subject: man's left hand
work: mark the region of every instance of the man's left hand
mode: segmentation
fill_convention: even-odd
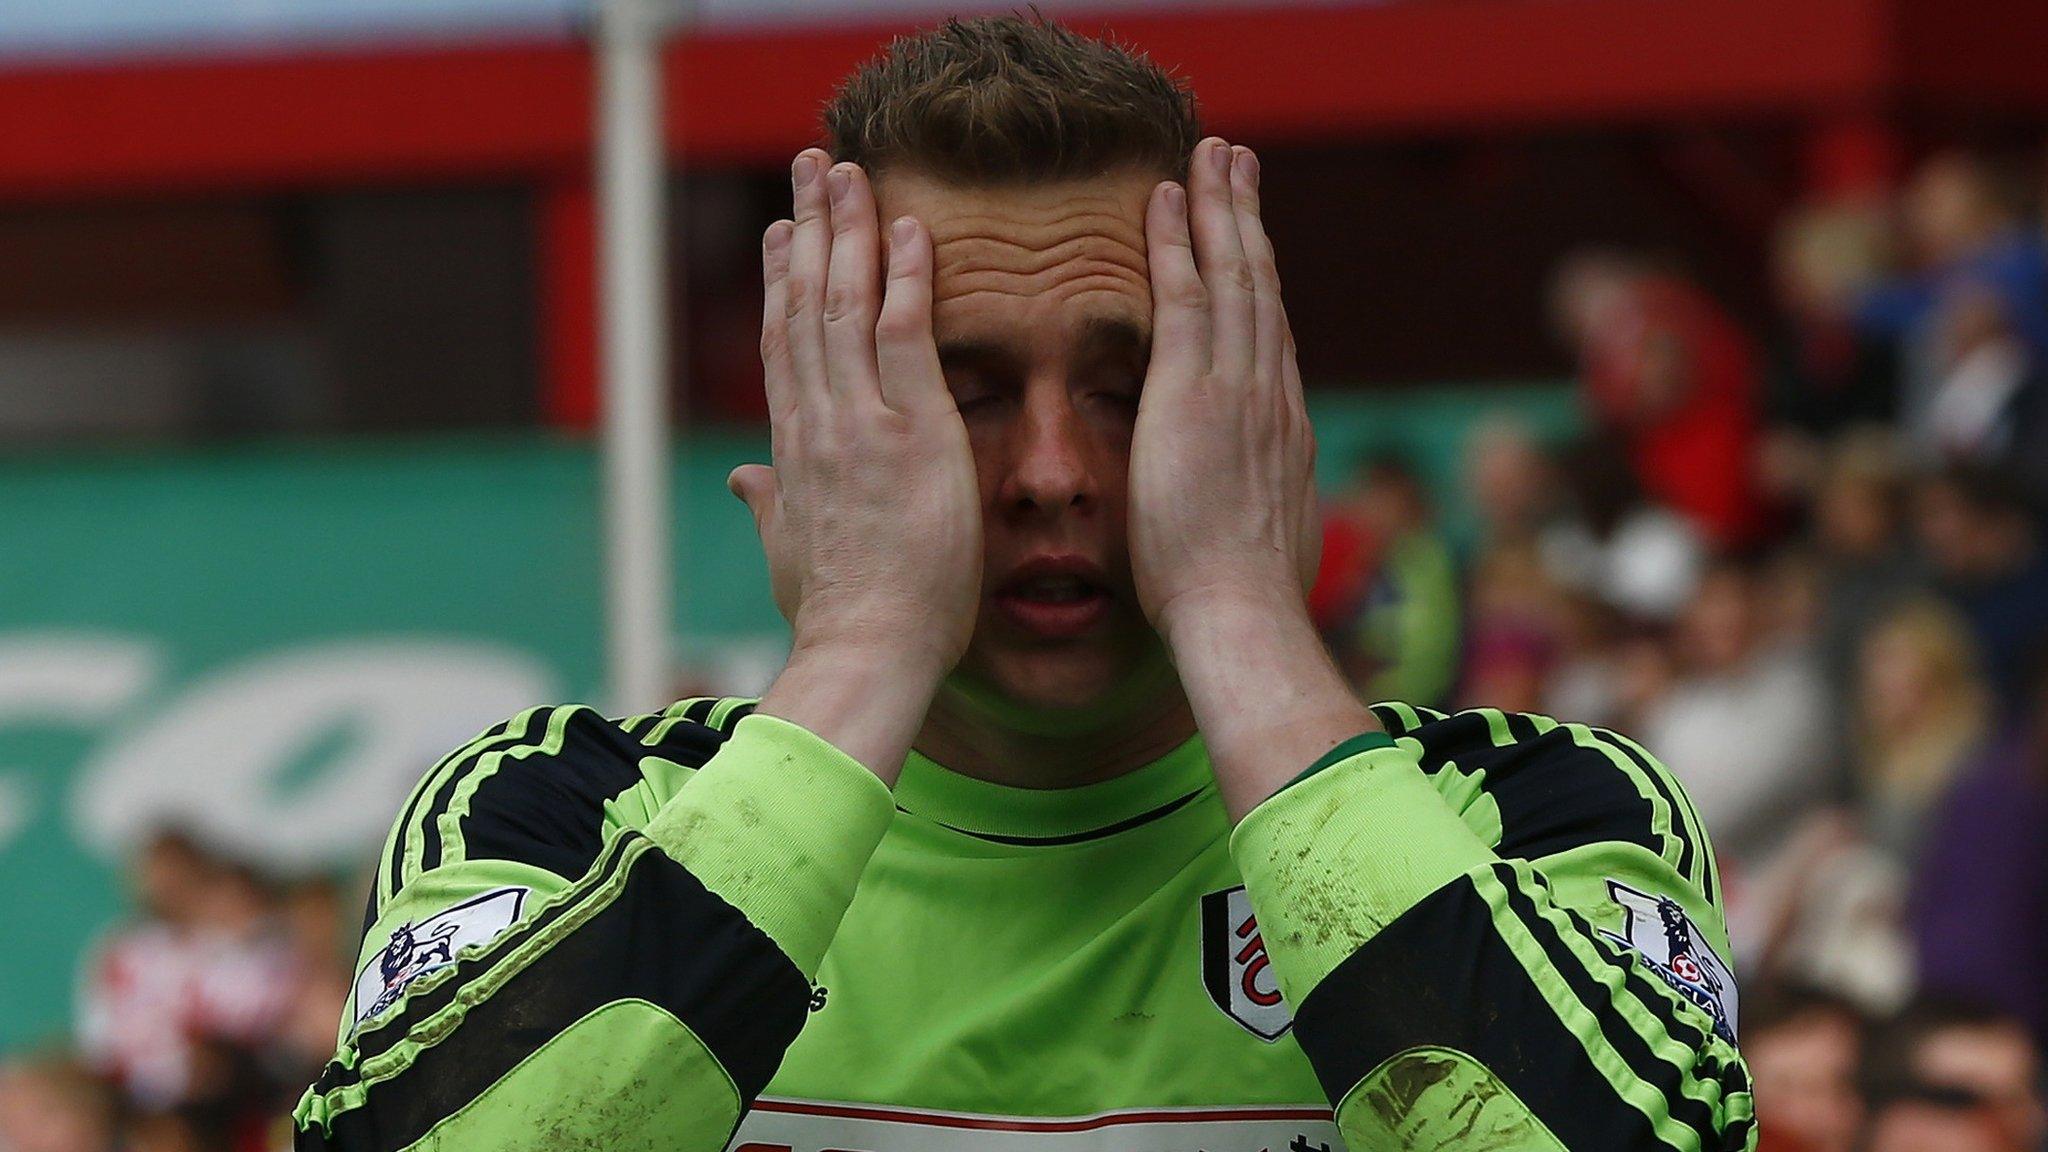
[[[1210,137],[1195,149],[1187,189],[1169,181],[1156,187],[1147,209],[1147,237],[1154,306],[1153,350],[1134,433],[1130,471],[1132,557],[1140,602],[1157,629],[1170,637],[1176,617],[1210,610],[1221,600],[1253,600],[1273,610],[1299,611],[1307,579],[1313,576],[1318,540],[1313,483],[1314,441],[1304,406],[1293,341],[1284,312],[1273,249],[1258,215],[1258,160],[1250,150]]]
[[[1332,664],[1308,617],[1304,595],[1315,569],[1320,538],[1313,478],[1314,446],[1272,247],[1259,217],[1257,157],[1212,137],[1194,150],[1187,190],[1169,181],[1155,189],[1147,211],[1147,241],[1154,302],[1153,350],[1133,436],[1130,469],[1131,555],[1140,603],[1168,646],[1209,750],[1227,809],[1238,819],[1337,744],[1377,725]]]

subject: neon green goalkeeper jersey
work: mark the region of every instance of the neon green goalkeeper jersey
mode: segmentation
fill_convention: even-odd
[[[403,809],[383,852],[337,1055],[295,1110],[299,1149],[673,1150],[677,1152],[922,1152],[935,1149],[1334,1152],[1339,1149],[1747,1149],[1756,1141],[1717,877],[1704,830],[1675,780],[1644,749],[1609,731],[1486,709],[1449,716],[1391,704],[1374,709],[1387,731],[1350,740],[1231,828],[1199,737],[1133,774],[1082,788],[1033,792],[974,781],[913,754],[894,790],[814,735],[735,700],[698,700],[621,722],[580,707],[537,708],[487,732],[428,772]]]

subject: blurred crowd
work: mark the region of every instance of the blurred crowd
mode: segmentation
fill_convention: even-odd
[[[266,876],[182,830],[166,828],[154,834],[129,862],[134,916],[108,930],[79,962],[75,1038],[67,1044],[11,1055],[0,1063],[0,1152],[278,1152],[291,1146],[288,1111],[334,1051],[354,940],[343,893],[354,888],[328,876],[284,880]]]
[[[2048,416],[2048,226],[2012,175],[1970,154],[1928,159],[1896,193],[1815,203],[1782,220],[1773,253],[1779,308],[1767,321],[1735,316],[1682,270],[1636,251],[1584,251],[1557,268],[1550,303],[1560,338],[1575,353],[1587,435],[1550,443],[1505,420],[1471,429],[1459,488],[1477,516],[1471,539],[1447,532],[1436,486],[1398,455],[1371,457],[1326,501],[1324,560],[1310,606],[1341,662],[1368,698],[1537,712],[1623,731],[1654,752],[1684,781],[1714,840],[1742,987],[1740,1034],[1755,1077],[1765,1152],[2039,1152],[2048,1146],[2039,1061],[2048,1027]],[[348,883],[267,878],[178,830],[163,830],[131,862],[136,912],[82,960],[74,1042],[0,1061],[0,1152],[257,1152],[289,1146],[284,1112],[332,1051],[354,943]]]
[[[1506,422],[1479,427],[1468,439],[1462,488],[1477,514],[1477,538],[1454,547],[1410,463],[1371,458],[1326,509],[1327,547],[1313,607],[1333,647],[1370,697],[1531,711],[1620,730],[1655,752],[1686,785],[1715,842],[1743,989],[1741,1037],[1755,1070],[1761,1127],[1770,1152],[2035,1152],[2045,1146],[2037,1058],[2048,1033],[2048,587],[2048,223],[2029,211],[2024,183],[1979,157],[1952,153],[1927,160],[1895,196],[1815,204],[1783,220],[1773,253],[1780,310],[1771,324],[1742,323],[1683,272],[1640,252],[1586,251],[1557,268],[1550,301],[1559,336],[1574,350],[1588,437],[1551,445]]]

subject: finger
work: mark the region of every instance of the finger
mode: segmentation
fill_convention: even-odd
[[[1303,426],[1307,425],[1305,394],[1303,381],[1299,370],[1297,348],[1289,320],[1283,310],[1279,318],[1281,340],[1280,369],[1281,373],[1280,380],[1283,398],[1287,407]]]
[[[1254,316],[1253,356],[1256,376],[1265,387],[1277,389],[1283,385],[1284,335],[1285,317],[1274,249],[1263,226],[1259,198],[1259,161],[1250,148],[1234,147],[1231,180],[1236,219],[1253,286]]]
[[[1212,137],[1199,144],[1190,171],[1190,222],[1197,267],[1210,298],[1212,355],[1214,362],[1212,371],[1233,380],[1246,380],[1252,371],[1254,347],[1254,295],[1250,269],[1242,243],[1231,184],[1232,150],[1224,141]]]
[[[890,408],[907,413],[954,407],[937,355],[932,328],[933,274],[933,248],[929,232],[914,218],[905,216],[892,223],[889,244],[887,279],[874,336],[882,399]]]
[[[786,312],[791,356],[800,404],[823,395],[828,387],[823,325],[823,300],[831,245],[829,212],[824,175],[828,159],[819,149],[808,149],[798,155],[792,166],[794,228],[790,247],[787,283]]]
[[[1209,295],[1197,267],[1189,223],[1187,191],[1169,180],[1156,186],[1148,204],[1146,220],[1147,256],[1153,303],[1152,359],[1148,367],[1146,395],[1155,393],[1152,381],[1192,381],[1207,375],[1211,366]]]
[[[790,243],[794,228],[789,220],[773,223],[764,233],[762,245],[764,300],[760,349],[764,371],[764,383],[771,421],[785,420],[795,406],[795,387],[788,329],[787,301]]]
[[[833,166],[825,175],[831,240],[822,315],[829,388],[844,395],[879,396],[875,344],[875,329],[881,291],[880,242],[876,212],[869,183],[858,165],[846,163]]]
[[[774,504],[778,488],[778,480],[774,467],[758,464],[744,464],[732,470],[727,479],[727,488],[747,506],[757,525],[757,530],[765,530],[766,522]]]

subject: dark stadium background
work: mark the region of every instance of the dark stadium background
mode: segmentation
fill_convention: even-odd
[[[1767,1150],[2042,1148],[2037,1047],[2048,1035],[2048,735],[2048,537],[2040,537],[2047,462],[2048,4],[2024,0],[1395,0],[1379,3],[1058,1],[1044,12],[1136,43],[1192,82],[1211,128],[1262,153],[1266,204],[1320,433],[1332,546],[1315,607],[1363,692],[1574,713],[1650,741],[1702,800],[1723,854]],[[0,1044],[0,1152],[278,1148],[277,1111],[331,1045],[367,860],[411,778],[472,732],[537,699],[606,698],[598,425],[601,379],[590,11],[571,0],[202,4],[0,0]],[[725,470],[765,454],[756,336],[758,234],[786,205],[784,170],[836,78],[896,31],[952,9],[920,0],[714,0],[668,50],[669,282],[677,332],[674,694],[758,691],[783,644],[746,514],[722,490]],[[1969,1038],[1973,1078],[1930,1085],[1911,1054],[1943,1030]],[[1992,416],[1939,397],[2005,388]],[[1429,611],[1439,628],[1403,633],[1401,611]],[[1425,587],[1432,555],[1457,576]]]

